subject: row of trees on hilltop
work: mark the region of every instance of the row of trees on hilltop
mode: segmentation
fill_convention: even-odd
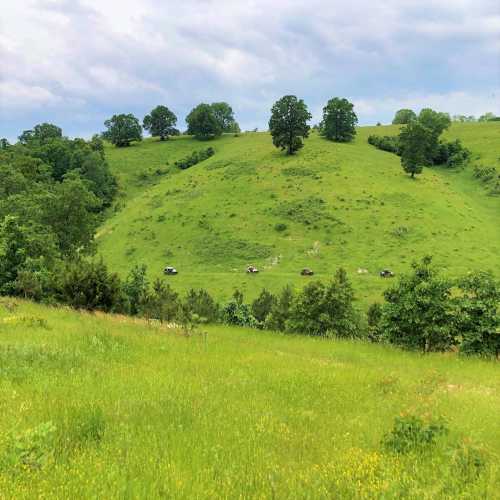
[[[153,137],[159,137],[162,141],[180,133],[175,127],[178,118],[168,107],[161,105],[154,108],[143,120],[142,127],[138,118],[131,114],[118,114],[105,121],[106,131],[102,134],[104,138],[119,147],[128,146],[133,141],[142,141],[142,129],[148,130]],[[308,123],[312,117],[304,101],[292,95],[287,95],[275,102],[271,110],[269,129],[275,146],[284,150],[289,154],[293,154],[303,147],[303,139],[307,138],[311,129]],[[191,110],[186,118],[187,134],[201,140],[211,139],[226,133],[239,133],[240,129],[230,105],[224,102],[208,104],[202,103]],[[346,99],[337,97],[328,101],[323,110],[323,118],[317,128],[322,136],[335,142],[347,142],[352,140],[356,133],[357,116],[354,110],[354,105]]]
[[[303,147],[303,140],[309,136],[310,128],[308,124],[312,116],[303,100],[291,95],[280,98],[271,108],[271,117],[269,123],[269,129],[275,146],[284,150],[290,155],[296,152]],[[323,109],[323,117],[318,129],[321,135],[327,139],[338,142],[350,142],[356,134],[357,115],[354,111],[354,105],[345,98],[332,98]]]
[[[451,121],[465,123],[476,122],[480,122],[495,121],[499,119],[495,114],[491,112],[487,112],[476,119],[476,117],[472,115],[453,115],[451,118],[449,114],[446,114]],[[397,111],[391,124],[398,125],[405,125],[409,123],[418,119],[417,114],[412,109],[404,108]]]
[[[154,137],[159,137],[161,141],[180,134],[179,130],[175,127],[177,123],[177,117],[169,108],[163,105],[158,105],[148,114],[144,118],[141,126],[139,119],[132,114],[122,114],[114,115],[104,123],[107,129],[102,135],[104,139],[119,147],[129,146],[132,141],[142,141],[142,129],[146,130]],[[240,133],[240,128],[234,117],[234,113],[230,105],[224,102],[218,102],[210,104],[201,103],[192,110],[185,119],[188,125],[187,134],[192,135],[199,139],[204,140],[220,136],[223,133]]]

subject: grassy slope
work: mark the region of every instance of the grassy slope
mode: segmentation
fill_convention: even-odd
[[[107,221],[99,233],[99,249],[111,266],[124,275],[135,262],[146,263],[152,277],[160,276],[164,265],[175,265],[181,273],[174,280],[176,288],[205,287],[220,297],[228,297],[237,286],[253,297],[263,286],[276,291],[288,282],[301,287],[307,279],[299,276],[300,268],[310,267],[322,278],[329,277],[338,265],[347,269],[363,303],[376,299],[388,283],[377,276],[380,269],[387,267],[399,273],[407,269],[413,259],[430,252],[452,276],[476,268],[500,269],[500,199],[485,196],[481,185],[472,178],[471,171],[449,172],[439,169],[427,169],[415,182],[402,173],[397,156],[370,147],[365,140],[370,133],[397,133],[397,127],[363,127],[353,144],[335,144],[313,135],[295,157],[286,157],[273,147],[268,133],[255,133],[204,143],[183,137],[164,143],[149,140],[127,149],[108,148],[109,159],[124,188],[124,208]],[[454,125],[447,134],[450,138],[459,137],[487,164],[497,164],[500,156],[500,123]],[[217,149],[214,157],[184,172],[174,172],[161,176],[151,175],[146,182],[138,180],[137,174],[170,163],[192,151],[209,145]],[[244,274],[246,264],[254,264],[263,270],[257,277]],[[273,228],[279,222],[289,227],[280,234]],[[357,275],[356,270],[361,267],[370,270],[369,275]],[[398,227],[407,230],[403,236],[394,235]]]
[[[196,335],[189,338],[127,318],[85,314],[63,309],[50,309],[19,301],[18,307],[0,305],[0,465],[13,434],[19,434],[50,420],[56,427],[56,442],[42,441],[41,449],[55,455],[42,470],[18,471],[12,466],[0,467],[0,497],[5,498],[381,498],[498,498],[500,442],[500,381],[497,364],[447,355],[421,355],[401,352],[386,346],[319,340],[223,327],[210,327],[207,337]],[[444,416],[450,431],[434,451],[414,456],[395,456],[382,450],[381,439],[401,412]],[[461,443],[483,449],[485,469],[476,479],[473,467],[454,459]],[[98,429],[105,431],[101,440],[92,439]]]

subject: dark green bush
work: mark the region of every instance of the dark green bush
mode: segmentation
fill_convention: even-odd
[[[192,154],[182,159],[175,162],[175,166],[181,169],[187,169],[195,165],[200,162],[205,160],[209,158],[215,154],[215,150],[211,147],[206,148],[208,149],[193,152]]]

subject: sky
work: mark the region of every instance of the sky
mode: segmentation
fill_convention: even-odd
[[[104,130],[103,122],[115,113],[133,113],[141,120],[157,104],[167,105],[179,118],[178,128],[185,129],[185,115],[199,102],[227,101],[232,107],[242,129],[266,129],[272,103],[283,95],[294,94],[305,101],[313,115],[313,123],[320,121],[323,107],[331,97],[346,97],[354,103],[360,124],[389,123],[397,109],[407,107],[418,110],[425,106],[454,114],[479,115],[488,111],[500,114],[500,0],[164,0],[17,0],[3,2],[0,19],[0,136],[12,140],[38,123],[49,122],[62,126],[64,135],[86,137]]]

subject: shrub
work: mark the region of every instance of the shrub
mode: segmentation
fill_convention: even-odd
[[[327,286],[320,282],[313,282],[306,286],[293,302],[290,313],[290,318],[287,324],[287,328],[294,332],[318,336],[333,336],[345,338],[356,337],[359,333],[359,325],[358,316],[353,306],[354,294],[346,273],[343,269],[338,269],[333,280]]]
[[[219,306],[206,290],[202,289],[196,290],[190,289],[185,298],[184,303],[187,308],[192,314],[196,314],[200,319],[209,322],[214,322],[217,320],[219,312]]]
[[[249,306],[243,303],[243,294],[238,290],[236,290],[232,298],[223,308],[221,314],[222,322],[230,325],[234,325],[250,327],[258,327],[258,322],[252,314]]]
[[[488,356],[498,356],[500,352],[500,315],[498,311],[498,305],[500,301],[500,287],[491,273],[483,272],[474,272],[459,280],[458,284],[461,294],[455,298],[456,309],[455,318],[456,333],[460,341],[460,351],[466,354],[476,354]]]
[[[384,136],[370,135],[368,138],[368,143],[372,145],[381,150],[391,152],[400,155],[401,153],[399,142],[399,136]]]
[[[382,314],[381,327],[387,339],[393,344],[412,349],[420,349],[424,352],[448,350],[455,342],[455,338],[453,326],[453,310],[450,298],[451,294],[451,282],[440,277],[438,271],[431,266],[432,257],[425,257],[421,262],[412,264],[413,270],[411,274],[402,276],[397,284],[384,292],[385,302],[382,308]]]
[[[372,303],[367,312],[367,319],[368,329],[367,336],[369,340],[376,342],[381,339],[382,333],[380,328],[380,324],[382,316],[382,308],[381,304],[377,303]]]
[[[287,229],[287,225],[283,223],[277,223],[274,227],[274,229],[278,232],[282,232],[286,230]]]
[[[137,309],[138,313],[150,318],[156,319],[161,322],[174,320],[178,317],[181,305],[178,294],[172,288],[169,284],[164,284],[160,279],[156,279],[151,293],[147,287],[140,292],[143,296],[139,300]]]
[[[421,451],[436,444],[437,438],[444,435],[448,432],[446,425],[442,420],[433,420],[426,422],[420,417],[412,415],[397,416],[394,422],[393,429],[383,438],[383,445],[387,450],[399,453],[407,453],[415,451]]]
[[[97,309],[109,312],[123,312],[126,308],[126,299],[123,293],[121,281],[116,273],[110,273],[102,259],[98,261],[88,261],[79,259],[65,263],[59,275],[55,277],[55,289],[60,300],[72,307],[91,310]]]
[[[208,149],[193,152],[192,154],[182,159],[175,162],[175,166],[181,169],[187,169],[195,165],[200,162],[205,160],[209,158],[215,154],[215,150],[211,147],[206,148]]]
[[[265,289],[263,289],[261,293],[253,302],[251,306],[251,310],[253,315],[256,319],[262,326],[270,313],[274,304],[275,304],[277,300],[275,296]]]
[[[272,304],[271,309],[265,320],[265,328],[268,329],[278,331],[285,331],[286,327],[286,322],[289,317],[293,299],[293,289],[289,286],[285,286],[276,301]]]

